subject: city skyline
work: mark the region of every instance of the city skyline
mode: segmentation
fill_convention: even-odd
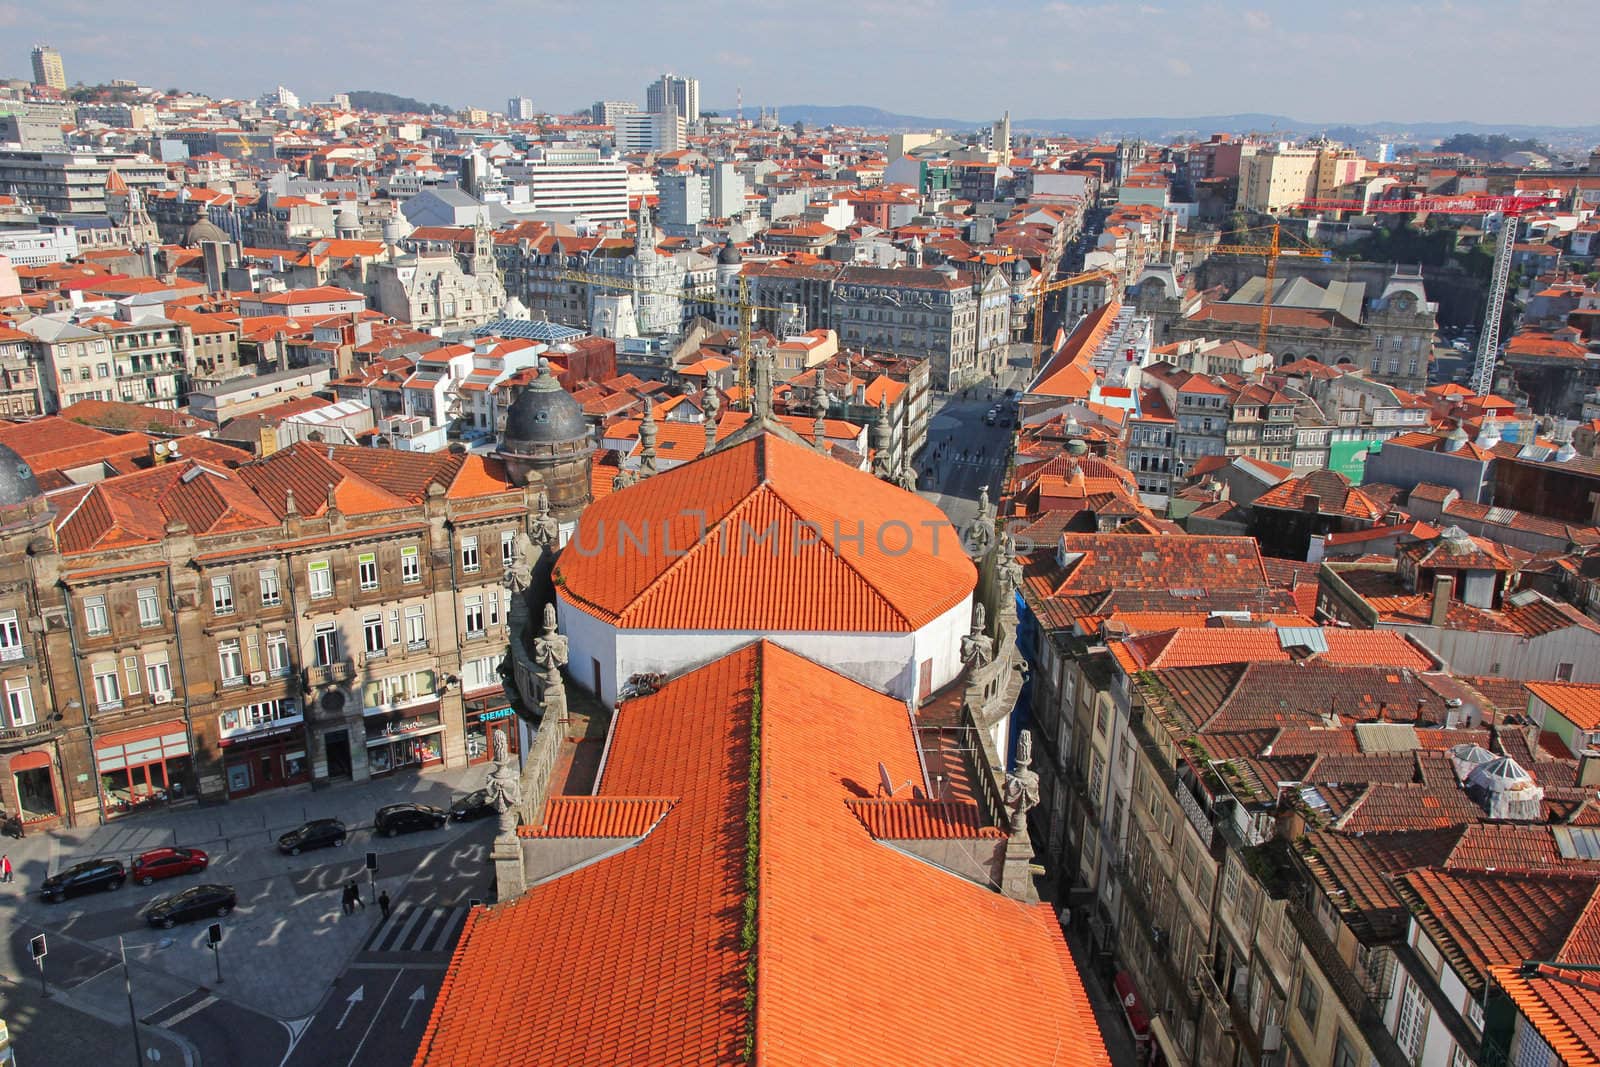
[[[529,95],[539,109],[571,114],[598,99],[643,99],[646,85],[668,70],[700,79],[703,109],[729,109],[742,88],[745,110],[784,105],[863,105],[906,114],[951,116],[977,123],[1008,109],[1015,118],[1171,116],[1176,118],[1262,111],[1310,123],[1431,122],[1580,126],[1594,120],[1581,87],[1583,36],[1546,34],[1550,0],[1520,0],[1515,11],[1488,2],[1422,3],[1399,12],[1362,0],[1332,19],[1296,5],[1265,2],[1249,7],[1108,3],[958,4],[943,0],[837,2],[830,0],[793,12],[778,4],[710,4],[693,24],[652,6],[627,4],[626,18],[599,24],[582,10],[559,2],[522,6],[475,0],[454,7],[462,32],[436,35],[426,22],[433,9],[411,0],[390,4],[386,20],[294,1],[270,9],[225,2],[223,16],[197,26],[170,0],[123,11],[74,0],[47,9],[0,2],[0,25],[17,44],[0,71],[28,76],[28,41],[57,41],[70,83],[126,78],[244,100],[284,83],[309,100],[352,89],[378,89],[456,106],[501,108],[509,95]],[[810,53],[837,47],[841,70],[810,63],[764,63],[764,41]],[[526,38],[491,31],[498,22],[524,18],[541,43],[530,71]],[[918,25],[969,23],[972,33],[928,35]],[[1061,42],[1044,55],[1017,54],[1017,41]],[[422,40],[432,61],[395,67],[394,55],[415,54]],[[957,93],[946,88],[950,71],[977,72]],[[325,48],[304,48],[318,39],[342,42],[336,65]],[[1395,32],[1399,25],[1427,28],[1428,47],[1419,51],[1415,32]],[[1544,90],[1537,97],[1510,91],[1536,77]],[[717,40],[750,42],[745,52],[717,45]],[[1479,53],[1485,41],[1495,41],[1493,58]],[[629,32],[609,36],[606,27],[625,24]],[[297,14],[316,18],[314,35]]]

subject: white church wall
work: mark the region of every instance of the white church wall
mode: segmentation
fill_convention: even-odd
[[[929,659],[933,660],[932,675],[932,688],[935,692],[954,679],[961,672],[960,647],[961,638],[969,632],[972,613],[972,599],[970,594],[960,602],[915,632],[915,652],[912,670],[917,671],[921,662]],[[915,672],[911,684],[915,685]]]

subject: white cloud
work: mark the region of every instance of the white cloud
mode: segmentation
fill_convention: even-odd
[[[1263,32],[1271,28],[1272,22],[1270,15],[1264,11],[1254,10],[1247,10],[1242,13],[1243,21],[1249,30]]]

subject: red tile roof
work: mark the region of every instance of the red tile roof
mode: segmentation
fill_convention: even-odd
[[[1600,730],[1600,685],[1541,681],[1524,683],[1525,688],[1579,729],[1585,731]]]
[[[762,433],[599,499],[587,509],[557,567],[560,599],[610,623],[630,628],[903,632],[917,629],[962,602],[973,591],[977,575],[942,512],[920,498],[771,433]]]
[[[921,781],[917,747],[904,706],[767,642],[736,651],[619,708],[599,793],[602,799],[678,796],[679,802],[636,845],[538,884],[516,901],[471,913],[414,1062],[435,1067],[486,1063],[724,1063],[740,1060],[746,1033],[754,1033],[754,1063],[977,1063],[1004,1047],[1026,1061],[1109,1065],[1100,1032],[1050,907],[1015,902],[874,840],[848,805],[885,769],[894,780]],[[942,988],[959,1002],[976,1003],[1017,973],[1027,974],[1033,1013],[943,1012],[891,981],[853,980],[850,975],[891,973],[909,959],[940,976]],[[751,953],[741,949],[752,709],[759,694],[761,740],[756,943]],[[746,998],[747,963],[756,984],[753,1008]]]
[[[1538,1035],[1565,1067],[1600,1067],[1600,978],[1590,972],[1566,969],[1545,963],[1525,965],[1519,963],[1493,967],[1490,972],[1495,982],[1503,989]]]

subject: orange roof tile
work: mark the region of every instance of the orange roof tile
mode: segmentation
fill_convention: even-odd
[[[1506,992],[1522,1015],[1565,1067],[1600,1067],[1600,981],[1593,974],[1540,963],[1504,965],[1491,968],[1492,979]]]
[[[1585,731],[1600,730],[1600,685],[1556,682],[1531,681],[1524,683],[1525,688],[1579,729]]]
[[[629,628],[904,632],[916,629],[963,602],[975,587],[976,573],[942,512],[923,499],[769,432],[666,471],[592,504],[557,566],[560,600],[611,623]]]
[[[547,800],[541,823],[536,826],[518,827],[519,836],[534,838],[545,837],[641,837],[651,831],[671,810],[677,801],[670,798],[599,796],[555,796]]]

